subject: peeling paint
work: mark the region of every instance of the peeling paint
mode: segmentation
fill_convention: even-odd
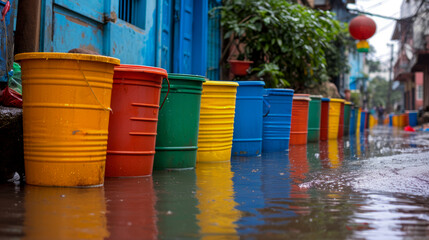
[[[89,24],[77,18],[69,16],[66,16],[66,19],[70,21],[85,27],[89,27]]]

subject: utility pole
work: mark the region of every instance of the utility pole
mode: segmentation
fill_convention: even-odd
[[[391,49],[390,66],[389,73],[389,77],[388,88],[387,97],[386,112],[389,113],[392,111],[391,98],[393,77],[392,78],[393,70],[393,50],[394,44],[387,44]]]

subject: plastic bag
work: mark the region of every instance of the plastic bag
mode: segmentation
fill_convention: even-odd
[[[15,62],[13,64],[13,75],[9,78],[8,85],[11,89],[22,95],[22,91],[21,72],[21,68],[19,64]]]
[[[11,107],[17,107],[22,108],[22,94],[21,73],[21,68],[19,64],[14,62],[13,66],[13,70],[8,73],[9,75],[8,86],[3,90],[1,95],[0,96],[0,104],[4,106]]]
[[[0,103],[4,106],[11,107],[15,107],[22,108],[22,95],[17,92],[14,90],[8,87],[7,87],[2,91],[2,95],[0,97]]]

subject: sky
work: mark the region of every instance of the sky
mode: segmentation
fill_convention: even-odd
[[[392,41],[391,38],[394,30],[395,24],[395,20],[384,19],[379,17],[366,15],[371,18],[376,22],[377,28],[376,32],[372,38],[368,39],[369,44],[373,46],[376,50],[375,57],[377,59],[381,62],[387,62],[390,58],[390,47],[387,46],[388,43],[394,43],[395,46],[394,51],[394,56],[396,56],[397,46],[397,41]],[[404,0],[356,0],[356,4],[348,4],[348,8],[353,9],[357,9],[361,11],[368,12],[380,15],[398,18],[400,18],[400,6]]]

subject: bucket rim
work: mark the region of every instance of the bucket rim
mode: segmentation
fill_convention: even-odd
[[[118,66],[115,66],[114,71],[117,72],[136,72],[154,74],[161,75],[161,76],[166,78],[168,75],[166,70],[161,68],[146,66],[140,65],[136,65],[122,64]]]
[[[234,81],[236,82],[240,85],[238,86],[265,86],[265,82],[263,81]]]
[[[269,94],[274,95],[293,95],[294,91],[293,89],[283,88],[266,88],[265,91],[266,89],[266,94],[271,95]]]
[[[310,98],[313,99],[321,99],[324,97],[321,95],[310,95]]]
[[[331,102],[336,102],[343,103],[346,101],[343,99],[335,98],[331,98]]]
[[[237,87],[240,85],[236,82],[230,81],[217,81],[210,80],[206,81],[203,85],[205,86],[209,85],[210,86],[226,86]]]
[[[304,96],[307,94],[296,94],[293,96],[293,100],[298,100],[307,101],[311,101],[310,97]]]
[[[168,73],[168,79],[173,80],[186,80],[197,81],[206,82],[206,80],[204,76],[198,75],[185,74],[175,73]]]
[[[73,60],[88,61],[92,61],[112,64],[117,65],[121,64],[120,63],[120,59],[106,56],[89,54],[72,53],[50,52],[30,52],[26,53],[20,53],[16,55],[15,56],[15,61],[30,60],[46,60],[50,59],[65,60]]]
[[[330,102],[331,101],[330,98],[322,98],[322,101],[325,102]]]
[[[349,101],[346,101],[345,104],[348,105],[353,105],[353,103]]]

